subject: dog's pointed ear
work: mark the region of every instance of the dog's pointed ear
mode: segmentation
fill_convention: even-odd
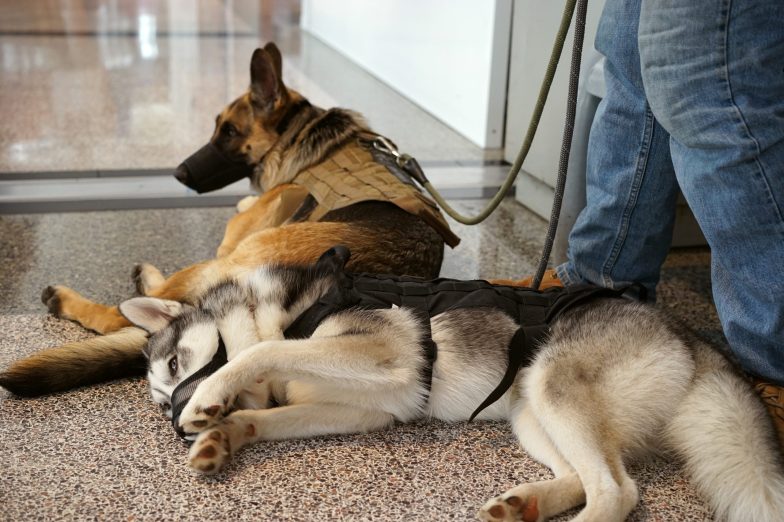
[[[125,301],[119,305],[119,310],[122,315],[132,323],[150,333],[154,333],[166,327],[171,321],[182,313],[186,309],[186,305],[178,302],[150,297],[137,297]]]
[[[263,48],[266,52],[270,59],[272,64],[278,81],[280,86],[284,85],[283,84],[282,79],[282,56],[280,51],[276,45],[272,42],[268,42]]]
[[[317,269],[321,272],[334,272],[343,271],[350,257],[350,251],[346,246],[338,245],[331,248],[322,254],[316,264]]]
[[[275,102],[280,94],[280,82],[273,59],[265,49],[257,48],[253,53],[250,66],[251,83],[250,88],[251,100],[254,105],[264,110],[269,110],[273,108]]]

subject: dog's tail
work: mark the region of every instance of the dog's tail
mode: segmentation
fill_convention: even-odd
[[[28,397],[38,396],[128,376],[143,375],[146,369],[146,361],[143,350],[147,342],[147,335],[144,330],[134,327],[128,327],[113,333],[44,350],[16,362],[0,374],[0,385],[17,395]]]
[[[670,422],[668,428],[668,437],[677,451],[681,454],[696,485],[714,509],[717,520],[752,522],[771,522],[784,520],[784,461],[770,418],[749,384],[740,377],[719,354],[697,349],[697,374],[692,388]]]

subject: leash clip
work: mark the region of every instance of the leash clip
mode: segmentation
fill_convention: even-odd
[[[372,146],[377,150],[383,153],[399,158],[400,154],[396,146],[389,140],[383,136],[377,135],[372,142]]]
[[[417,160],[408,154],[405,153],[401,154],[394,143],[383,136],[378,135],[371,141],[373,148],[386,155],[393,156],[398,167],[404,170],[423,187],[428,181]]]
[[[401,154],[395,145],[389,140],[383,136],[378,135],[373,141],[372,145],[376,150],[394,157],[398,167],[406,169],[412,158],[409,154]]]

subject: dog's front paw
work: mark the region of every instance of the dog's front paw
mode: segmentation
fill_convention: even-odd
[[[219,472],[232,457],[230,435],[219,426],[201,433],[189,450],[189,463],[192,468],[204,474],[210,475]]]
[[[189,463],[192,468],[204,474],[212,474],[221,471],[237,451],[245,445],[259,440],[261,435],[259,426],[258,411],[241,410],[232,413],[213,427],[199,434],[189,452]]]
[[[185,433],[199,433],[213,426],[227,415],[234,408],[236,401],[236,395],[232,395],[217,393],[198,393],[207,382],[205,381],[197,390],[186,406],[181,414],[178,422],[180,426]]]
[[[481,520],[487,522],[502,522],[513,521],[536,522],[540,520],[540,515],[536,496],[532,496],[528,498],[524,498],[514,495],[505,494],[490,500],[477,512],[477,517]]]

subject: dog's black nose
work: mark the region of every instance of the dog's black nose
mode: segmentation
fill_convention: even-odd
[[[181,183],[189,187],[189,181],[190,175],[188,170],[183,163],[177,167],[175,172],[174,177]]]

